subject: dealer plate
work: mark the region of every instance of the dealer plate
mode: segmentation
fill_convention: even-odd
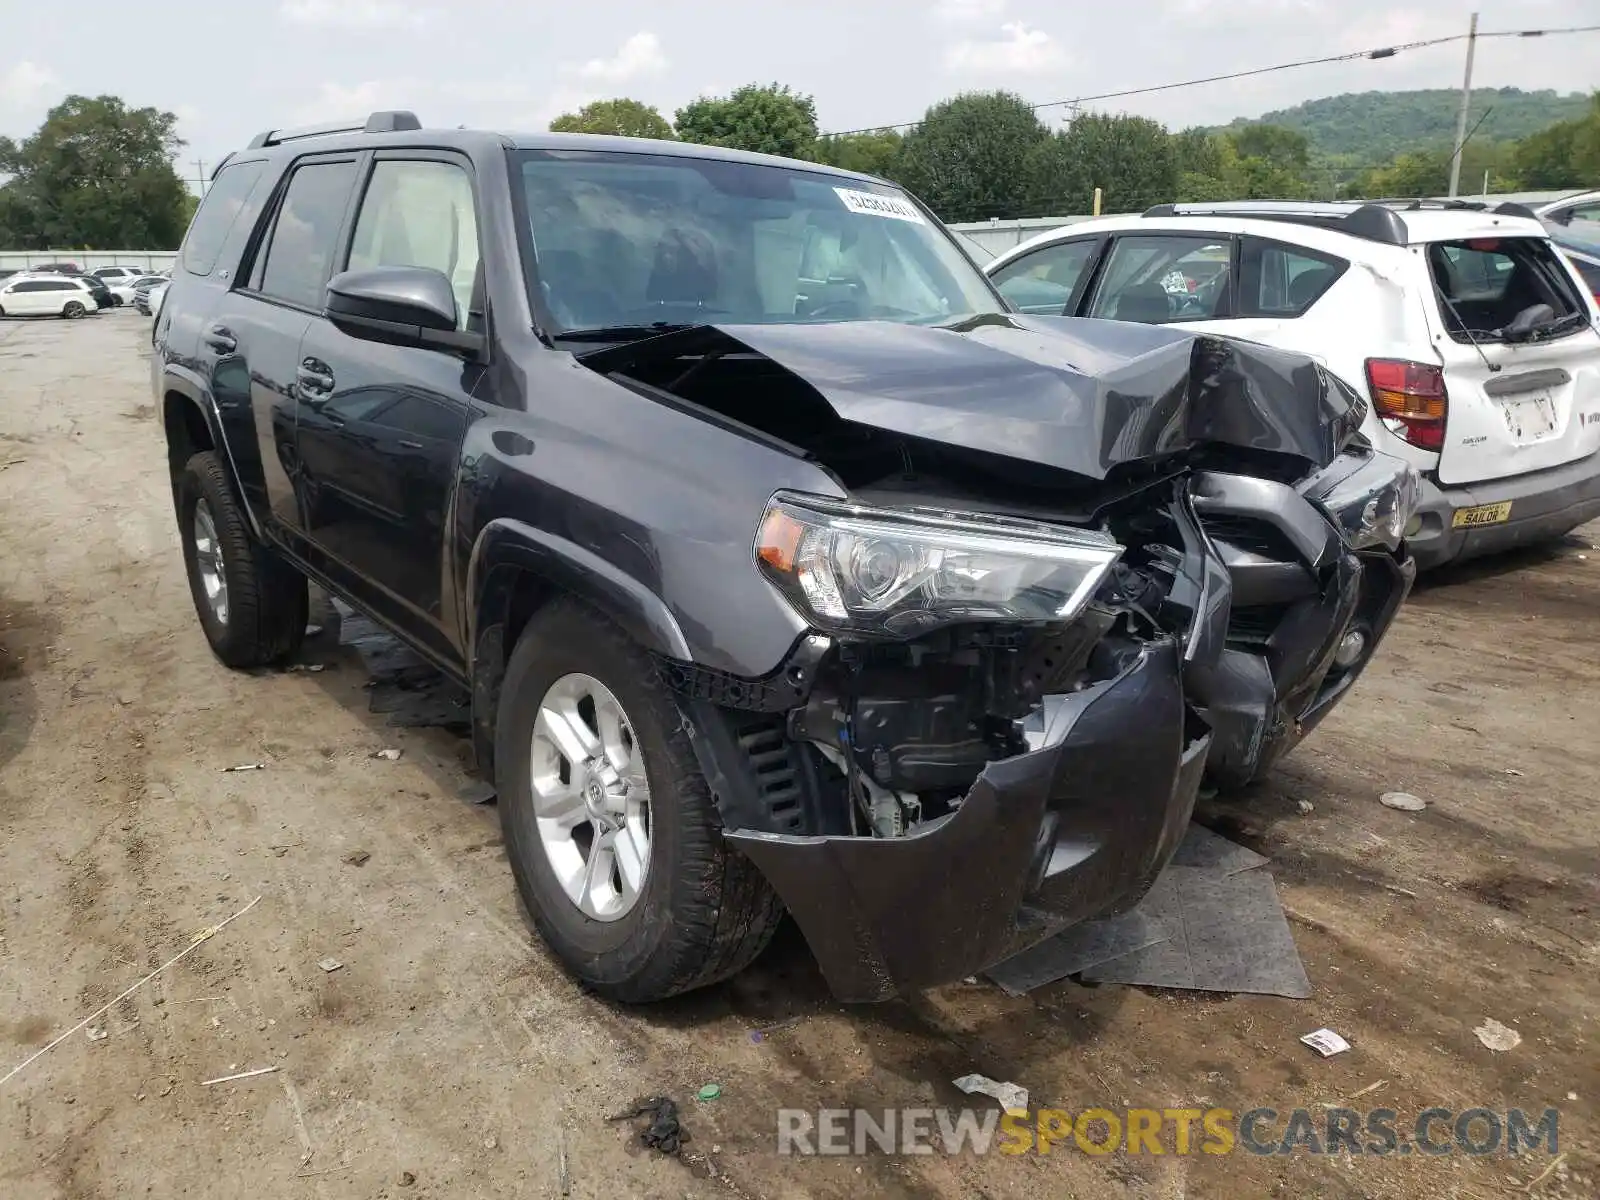
[[[1495,504],[1482,505],[1459,509],[1453,513],[1452,524],[1453,528],[1469,528],[1499,524],[1508,521],[1513,502],[1508,501]]]

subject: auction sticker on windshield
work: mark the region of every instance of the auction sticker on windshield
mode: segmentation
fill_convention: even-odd
[[[834,189],[844,204],[851,212],[925,224],[923,216],[911,202],[904,197],[883,195],[855,189],[836,187]]]

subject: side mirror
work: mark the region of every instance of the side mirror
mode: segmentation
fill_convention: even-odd
[[[457,329],[458,309],[451,282],[442,272],[425,267],[393,266],[343,272],[333,277],[327,285],[324,314],[333,325],[352,337],[398,345],[482,353],[487,342],[481,334],[462,332]]]

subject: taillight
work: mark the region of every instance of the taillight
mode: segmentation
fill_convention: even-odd
[[[1389,428],[1409,444],[1431,451],[1442,450],[1448,409],[1448,399],[1442,372],[1437,366],[1401,360],[1369,359],[1366,363],[1367,376],[1376,413]]]

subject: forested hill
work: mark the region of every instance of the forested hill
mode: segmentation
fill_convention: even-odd
[[[1314,153],[1330,156],[1359,155],[1366,161],[1379,161],[1407,152],[1452,145],[1460,93],[1450,89],[1427,90],[1348,93],[1317,99],[1255,118],[1240,118],[1223,128],[1234,129],[1256,124],[1273,124],[1299,131],[1307,137]],[[1590,97],[1577,93],[1563,95],[1553,91],[1526,91],[1515,88],[1486,88],[1473,90],[1469,127],[1491,109],[1473,137],[1474,141],[1517,140],[1557,122],[1584,117]]]

